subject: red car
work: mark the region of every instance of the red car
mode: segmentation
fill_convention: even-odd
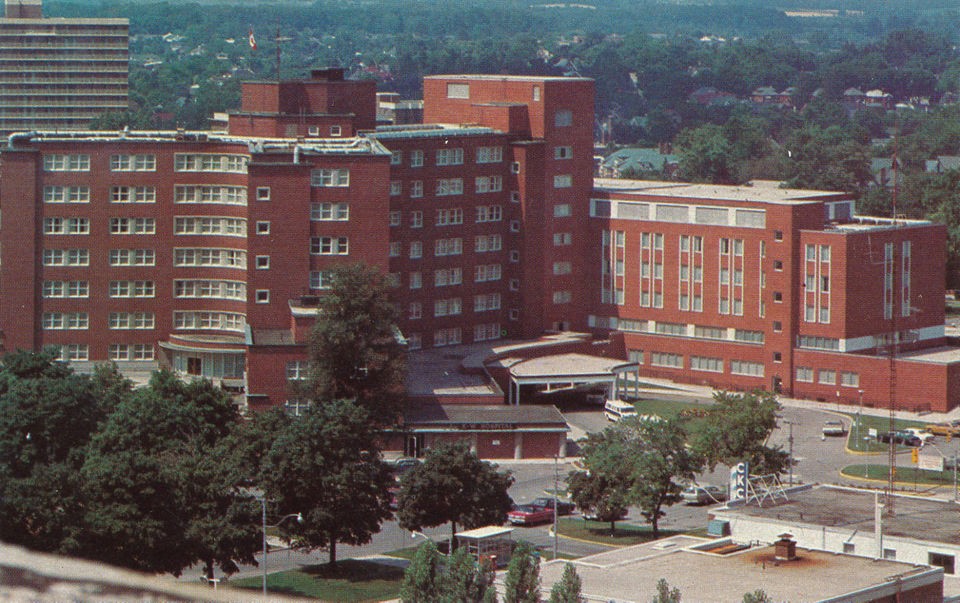
[[[508,521],[513,524],[520,525],[531,525],[539,523],[553,522],[553,509],[530,505],[518,505],[507,514]]]

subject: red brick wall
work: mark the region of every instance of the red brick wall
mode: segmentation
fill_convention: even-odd
[[[0,329],[3,333],[3,350],[34,349],[38,342],[39,326],[35,321],[39,301],[38,282],[41,270],[36,260],[39,241],[37,234],[38,223],[42,224],[42,203],[37,201],[37,196],[43,194],[39,179],[42,162],[39,152],[3,152],[3,172],[12,176],[0,178],[0,205],[3,211],[3,226],[0,230],[0,286],[4,294],[0,297]]]

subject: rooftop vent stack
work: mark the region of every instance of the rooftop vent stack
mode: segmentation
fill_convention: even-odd
[[[785,533],[778,536],[779,540],[775,544],[775,559],[779,561],[792,561],[797,559],[796,552],[796,542],[791,538],[793,538],[792,534]]]
[[[5,8],[4,17],[9,18],[38,19],[42,17],[42,0],[5,0]]]

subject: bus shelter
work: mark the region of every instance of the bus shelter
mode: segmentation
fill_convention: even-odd
[[[513,528],[507,528],[499,526],[487,526],[455,534],[457,541],[458,547],[465,547],[469,553],[482,568],[484,561],[489,561],[492,568],[507,566],[511,557],[514,543],[512,536]]]

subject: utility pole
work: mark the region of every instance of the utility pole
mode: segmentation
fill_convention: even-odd
[[[558,490],[559,474],[558,455],[554,455],[555,462],[554,469],[554,483],[553,496],[554,500],[553,509],[553,528],[554,536],[553,559],[557,559],[559,546],[558,527]]]

